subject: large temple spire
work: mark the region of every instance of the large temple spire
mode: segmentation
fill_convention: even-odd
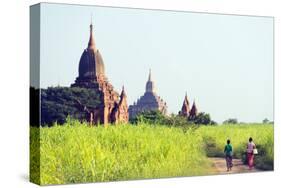
[[[105,124],[110,123],[117,123],[121,122],[124,123],[128,122],[128,107],[126,99],[126,95],[124,87],[122,89],[121,96],[115,91],[113,86],[106,77],[104,68],[105,69],[102,57],[100,51],[96,49],[94,38],[93,27],[92,21],[91,20],[90,29],[90,35],[88,45],[86,49],[84,49],[79,62],[78,76],[75,81],[71,86],[72,87],[86,88],[94,91],[98,97],[97,99],[101,105],[96,105],[95,107],[91,107],[90,111],[91,115],[90,122],[97,123]]]
[[[90,27],[90,35],[87,48],[84,51],[80,59],[78,73],[79,71],[79,75],[78,77],[81,81],[87,78],[88,79],[96,79],[97,77],[100,79],[105,79],[105,69],[102,57],[99,51],[100,50],[97,50],[94,38],[93,28],[93,24],[91,22]]]
[[[88,44],[88,49],[90,49],[94,50],[95,53],[97,51],[95,42],[93,34],[93,25],[91,20],[90,29],[90,36]]]

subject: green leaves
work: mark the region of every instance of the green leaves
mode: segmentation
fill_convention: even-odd
[[[86,108],[92,109],[100,105],[101,97],[99,93],[92,89],[79,88],[57,87],[50,87],[47,89],[41,89],[41,125],[47,125],[51,126],[55,122],[62,124],[66,122],[67,116],[78,119],[82,120],[86,120],[86,114],[81,105],[76,101],[79,101],[82,105],[88,107]]]
[[[132,123],[143,124],[143,123],[148,124],[152,124],[165,125],[175,127],[181,127],[185,129],[194,127],[194,125],[216,125],[216,122],[212,121],[210,115],[206,113],[202,112],[201,112],[196,116],[187,118],[182,116],[178,115],[171,114],[170,116],[163,115],[160,111],[145,111],[137,115],[136,119],[131,120]]]

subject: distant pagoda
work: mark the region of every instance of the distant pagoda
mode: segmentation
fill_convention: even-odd
[[[71,87],[79,87],[91,89],[94,89],[99,96],[101,96],[100,100],[101,104],[94,109],[88,109],[85,105],[84,109],[87,109],[87,112],[90,113],[90,121],[96,124],[97,123],[105,124],[110,123],[124,123],[128,122],[128,112],[127,97],[123,86],[120,96],[114,89],[112,85],[108,80],[105,74],[105,68],[103,60],[101,55],[99,51],[96,46],[93,34],[93,26],[94,25],[90,24],[90,36],[88,46],[84,51],[80,59],[79,66],[79,74],[75,81],[75,83],[71,84]],[[80,106],[84,104],[79,103]]]
[[[194,100],[192,107],[190,111],[189,117],[193,118],[197,116],[198,115],[198,111],[197,107],[195,103],[195,102]]]
[[[181,116],[188,118],[193,118],[197,116],[198,114],[198,110],[196,106],[195,101],[194,101],[192,106],[190,110],[190,104],[186,93],[185,95],[182,107],[178,114]]]
[[[135,117],[140,113],[146,111],[157,111],[157,110],[164,114],[167,114],[167,107],[166,102],[163,101],[156,93],[155,85],[151,77],[151,71],[150,69],[148,80],[146,84],[146,89],[144,95],[139,98],[134,104],[129,106],[129,115],[130,119]]]

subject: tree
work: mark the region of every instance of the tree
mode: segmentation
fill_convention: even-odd
[[[183,116],[172,114],[169,116],[164,115],[159,111],[145,111],[139,114],[138,114],[136,118],[132,120],[129,120],[133,123],[143,123],[154,124],[158,124],[176,127],[182,127],[186,128],[190,127],[194,125],[216,125],[217,123],[211,119],[210,115],[206,113],[202,112],[195,116],[187,118]]]
[[[176,127],[185,127],[191,125],[190,121],[189,123],[187,119],[188,118],[178,115],[171,115],[171,116],[167,118],[168,123],[169,121],[168,125]]]
[[[157,124],[163,124],[165,121],[165,117],[166,119],[165,115],[163,115],[160,111],[156,110],[153,110],[149,111],[144,111],[138,114],[134,120],[133,121],[138,123],[142,123]]]
[[[230,118],[226,120],[222,123],[225,124],[237,124],[238,122],[239,121],[235,118]]]
[[[187,118],[180,116],[172,114],[170,115],[172,116],[167,116],[161,113],[161,112],[157,110],[155,111],[146,111],[139,113],[135,119],[131,120],[132,123],[143,123],[154,124],[158,124],[170,126],[179,127],[184,127],[192,124],[187,121]]]
[[[261,122],[264,124],[268,124],[270,121],[266,118]]]
[[[197,116],[188,118],[189,121],[196,124],[209,125],[207,124],[211,125],[210,124],[214,125],[217,123],[213,121],[212,122],[210,115],[208,113],[200,112]]]
[[[83,108],[84,106],[88,109],[93,109],[97,107],[100,103],[101,97],[96,91],[92,89],[80,88],[56,87],[50,87],[46,89],[41,89],[41,125],[47,125],[51,126],[55,122],[62,124],[66,122],[66,118],[69,116],[76,119],[85,120],[87,119],[87,114]]]

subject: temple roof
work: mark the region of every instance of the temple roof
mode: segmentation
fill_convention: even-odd
[[[187,94],[186,92],[184,99],[182,107],[180,113],[179,111],[180,115],[187,116],[189,115],[190,111],[189,101],[188,100]]]
[[[149,75],[148,80],[146,84],[146,92],[151,93],[155,93],[156,92],[155,89],[155,85],[151,78],[151,68],[149,71]]]
[[[164,101],[158,96],[152,93],[146,93],[142,96],[141,96],[137,102],[137,105],[140,106],[147,107],[151,107],[151,111],[153,108],[157,109],[162,106],[165,106]]]
[[[189,112],[190,109],[189,102],[187,95],[187,94],[186,92],[185,97],[183,103],[182,110],[183,108]]]
[[[134,104],[129,106],[129,112],[131,117],[134,117],[139,113],[143,111],[159,110],[160,111],[164,114],[168,113],[167,112],[167,107],[166,102],[157,95],[155,91],[155,86],[151,76],[151,69],[149,72],[148,80],[146,84],[146,89],[144,95],[139,98],[136,103],[134,101]]]
[[[89,77],[91,78],[105,75],[104,65],[102,57],[99,51],[96,47],[96,45],[93,34],[93,26],[91,23],[90,28],[90,36],[88,44],[88,46],[84,51],[80,59],[79,66],[79,77]]]
[[[95,42],[93,34],[93,26],[91,22],[90,27],[90,36],[88,44],[88,49],[90,49],[94,50],[95,53],[97,51]]]
[[[192,107],[190,111],[190,116],[196,116],[198,114],[198,110],[196,105],[194,100]]]

